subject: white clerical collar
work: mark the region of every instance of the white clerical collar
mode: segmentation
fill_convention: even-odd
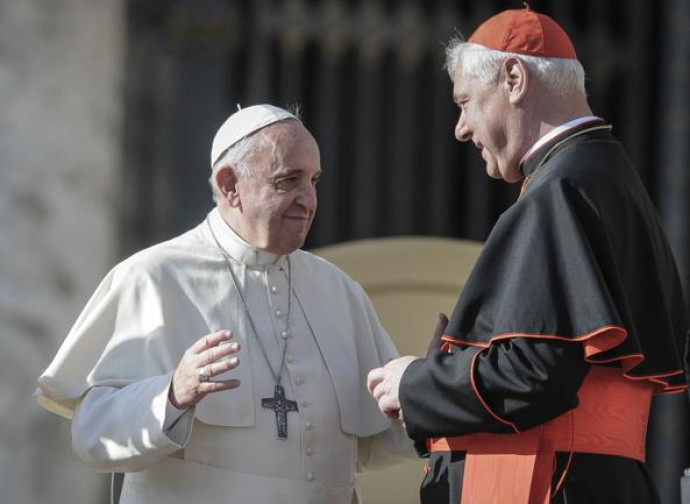
[[[222,217],[216,207],[208,215],[208,221],[218,241],[225,251],[237,262],[250,266],[262,266],[273,265],[282,266],[286,260],[286,255],[279,255],[256,247],[248,243],[233,230]]]
[[[520,160],[519,165],[523,165],[530,155],[552,139],[566,131],[587,122],[602,120],[598,117],[594,116],[582,116],[567,122],[553,129],[537,140],[537,142],[530,147]]]

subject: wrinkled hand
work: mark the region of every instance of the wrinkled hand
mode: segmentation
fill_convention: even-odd
[[[438,315],[438,320],[427,351],[427,357],[429,357],[436,352],[440,350],[442,342],[441,339],[449,322],[448,318],[445,313],[440,312]]]
[[[239,365],[239,357],[236,356],[225,358],[240,351],[240,343],[228,341],[233,337],[232,331],[222,330],[207,335],[196,341],[184,354],[174,373],[169,391],[169,398],[173,406],[181,410],[185,410],[196,404],[208,394],[236,388],[241,384],[238,379],[214,380],[212,378],[235,368]],[[206,375],[207,381],[202,381],[202,375]]]
[[[377,402],[380,410],[386,416],[393,419],[403,420],[401,408],[399,400],[399,388],[402,375],[411,362],[420,358],[415,356],[404,356],[389,362],[384,366],[370,371],[367,378],[367,389]]]

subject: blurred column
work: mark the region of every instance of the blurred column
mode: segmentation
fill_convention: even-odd
[[[0,3],[0,165],[0,330],[2,345],[0,358],[0,503],[107,503],[107,478],[81,465],[71,451],[69,422],[41,409],[32,397],[38,375],[47,365],[93,290],[116,258],[116,204],[121,193],[118,181],[122,97],[121,93],[124,22],[123,0],[52,2],[37,0],[6,0]]]

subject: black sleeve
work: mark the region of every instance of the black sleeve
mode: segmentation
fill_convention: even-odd
[[[451,354],[438,353],[430,357],[413,362],[404,373],[400,387],[400,400],[408,434],[416,440],[432,437],[454,436],[480,432],[509,433],[515,431],[507,422],[512,422],[521,432],[556,417],[578,405],[577,393],[589,368],[583,357],[582,345],[576,342],[545,339],[512,338],[494,343],[485,350],[474,347],[457,349]],[[472,359],[479,351],[474,367],[475,388],[471,382]]]

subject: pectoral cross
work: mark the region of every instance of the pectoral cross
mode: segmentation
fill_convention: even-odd
[[[287,413],[299,410],[296,402],[291,400],[286,399],[285,395],[284,386],[277,384],[279,385],[275,385],[274,396],[271,398],[262,398],[262,407],[265,408],[274,410],[276,416],[276,420],[278,435],[280,439],[287,439]]]

